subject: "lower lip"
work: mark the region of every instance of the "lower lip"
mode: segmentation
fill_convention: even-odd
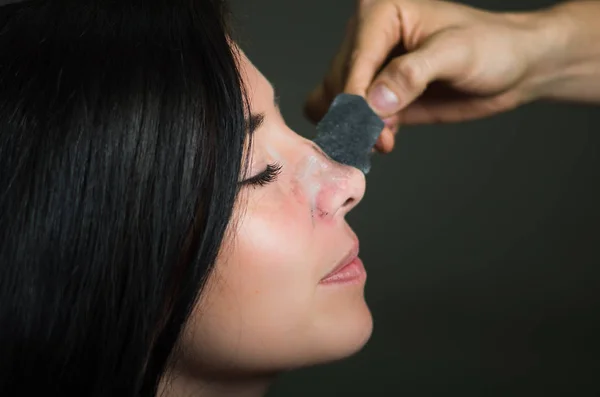
[[[320,281],[320,284],[353,284],[361,282],[366,279],[366,271],[364,267],[363,263],[359,257],[355,259],[347,265],[335,272],[329,275],[325,278]]]

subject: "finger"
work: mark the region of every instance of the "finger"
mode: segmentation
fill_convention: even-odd
[[[401,123],[405,125],[411,125],[441,123],[453,123],[479,119],[503,112],[517,107],[519,102],[515,94],[509,92],[498,96],[487,98],[474,97],[455,100],[440,101],[418,100],[412,103],[404,109],[398,114],[398,118]]]
[[[356,5],[358,9],[366,7],[372,4],[378,0],[357,0],[356,3]]]
[[[394,135],[396,135],[400,125],[400,115],[398,114],[394,114],[394,115],[387,118],[383,120],[385,124],[386,127],[391,130]]]
[[[398,112],[412,102],[423,93],[429,84],[436,80],[457,81],[471,63],[471,50],[467,39],[458,37],[453,28],[438,32],[427,40],[421,47],[414,51],[393,60],[377,75],[368,91],[367,97],[370,104],[381,117],[388,117]]]
[[[395,143],[395,136],[399,129],[399,125],[400,115],[395,115],[387,119],[384,119],[385,126],[377,141],[373,150],[380,153],[386,154],[392,151],[394,147]]]
[[[387,154],[391,152],[394,148],[395,140],[394,135],[390,129],[386,128],[380,135],[376,143],[375,148],[377,151],[383,154]]]
[[[385,61],[388,55],[401,41],[401,19],[397,5],[392,2],[381,2],[377,3],[371,3],[364,7],[357,22],[356,33],[354,47],[350,56],[348,68],[348,77],[344,90],[348,93],[365,96],[368,88],[376,74]]]

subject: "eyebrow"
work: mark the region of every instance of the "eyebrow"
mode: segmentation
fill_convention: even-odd
[[[246,129],[251,136],[257,129],[261,127],[264,122],[265,117],[265,113],[257,113],[251,115],[249,119],[246,120]],[[273,102],[276,109],[280,112],[280,98],[277,94],[273,86]]]
[[[249,135],[252,135],[263,123],[265,118],[265,114],[263,113],[260,113],[256,114],[252,114],[249,119],[246,120],[246,128],[247,130]]]

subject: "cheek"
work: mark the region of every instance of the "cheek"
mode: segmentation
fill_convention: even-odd
[[[306,209],[291,200],[276,202],[270,199],[270,203],[250,204],[230,235],[224,243],[222,253],[208,284],[198,309],[199,322],[194,325],[195,343],[198,355],[217,360],[238,360],[242,357],[254,357],[262,355],[260,348],[266,344],[280,351],[285,351],[292,335],[304,335],[311,326],[315,311],[316,293],[320,276],[317,258],[318,254],[313,241],[312,225]],[[236,345],[234,351],[227,347]]]
[[[312,284],[317,273],[314,265],[317,258],[311,221],[307,213],[307,208],[282,196],[279,200],[274,199],[275,194],[271,192],[268,200],[264,199],[257,203],[250,203],[242,220],[238,223],[234,238],[231,242],[227,262],[223,267],[227,280],[236,280],[237,291],[241,294],[259,295],[281,300],[288,290],[296,290],[295,294],[309,293],[314,286]]]

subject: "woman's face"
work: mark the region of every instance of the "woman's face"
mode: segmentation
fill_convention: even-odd
[[[359,260],[327,279],[333,270],[357,256],[358,239],[345,220],[345,216],[363,197],[365,186],[364,175],[358,170],[332,162],[309,141],[299,136],[286,125],[275,102],[273,87],[244,55],[241,69],[249,92],[253,114],[265,116],[262,123],[253,133],[251,165],[241,180],[258,176],[270,166],[280,167],[279,174],[270,182],[259,184],[245,184],[239,197],[232,222],[214,269],[183,335],[183,363],[188,369],[218,373],[274,372],[343,358],[359,350],[369,338],[372,328],[372,319],[364,298],[365,273]]]

